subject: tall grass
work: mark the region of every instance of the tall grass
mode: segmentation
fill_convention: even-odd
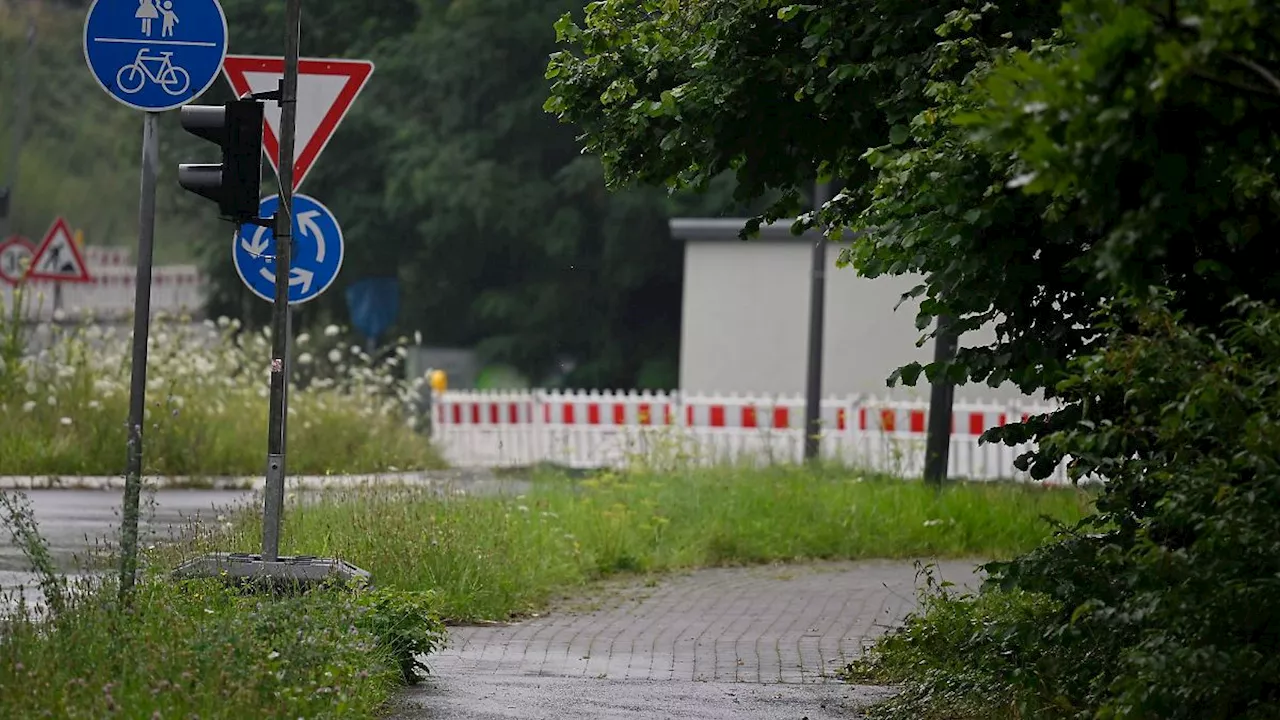
[[[552,475],[540,475],[526,496],[442,498],[429,491],[410,488],[331,492],[321,499],[292,505],[285,516],[284,553],[343,557],[372,572],[378,584],[409,589],[434,589],[440,593],[443,613],[454,620],[503,619],[541,608],[556,593],[618,572],[650,572],[702,566],[814,559],[940,557],[1002,558],[1031,549],[1051,535],[1043,515],[1069,523],[1081,517],[1092,500],[1079,490],[1006,483],[956,484],[940,492],[918,483],[861,475],[834,468],[819,470],[783,466],[760,469],[726,467],[665,472],[606,473],[580,480]],[[252,513],[238,518],[230,536],[219,541],[225,548],[250,547],[259,535],[259,519]]]
[[[124,465],[130,363],[129,334],[87,322],[79,326],[34,328],[45,346],[37,351],[11,315],[0,321],[0,410],[0,474],[119,475]],[[154,322],[150,338],[144,437],[147,474],[203,476],[257,474],[264,464],[269,384],[269,334],[243,332],[237,322],[223,318],[200,325],[164,319]],[[296,365],[289,396],[290,470],[299,473],[371,472],[439,467],[442,463],[416,428],[415,405],[424,380],[397,380],[405,350],[400,342],[372,357],[359,347],[342,342],[340,329],[332,326],[318,339],[301,333],[296,339]]]
[[[154,563],[144,574],[124,604],[119,599],[114,577],[92,573],[108,560],[106,547],[92,548],[78,561],[88,573],[71,581],[60,575],[36,526],[30,505],[22,494],[0,491],[0,527],[7,528],[39,577],[43,605],[29,604],[21,594],[0,597],[0,718],[260,718],[340,718],[376,716],[399,683],[421,680],[421,655],[435,650],[445,637],[434,593],[328,586],[289,596],[253,596],[227,586],[221,579],[172,580]]]
[[[359,626],[363,609],[353,600],[321,594],[292,598],[243,597],[225,588],[220,581],[191,581],[178,585],[155,578],[138,584],[131,608],[117,606],[109,587],[94,592],[47,621],[37,622],[30,617],[8,618],[0,627],[0,717],[11,718],[225,718],[372,717],[397,684],[398,669],[392,656],[378,645],[375,634]]]

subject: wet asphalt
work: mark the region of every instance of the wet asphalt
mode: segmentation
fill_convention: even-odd
[[[23,490],[41,533],[59,569],[71,575],[78,575],[84,567],[86,557],[93,551],[118,544],[123,494],[120,490]],[[144,494],[140,508],[140,543],[144,544],[176,538],[186,525],[193,520],[210,521],[231,508],[253,501],[253,493],[248,491],[198,490],[163,490]],[[34,585],[35,578],[26,559],[5,528],[0,534],[0,594],[11,594],[20,586],[30,590]]]

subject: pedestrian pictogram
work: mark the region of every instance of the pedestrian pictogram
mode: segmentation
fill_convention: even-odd
[[[217,0],[93,0],[86,18],[83,42],[85,56],[92,73],[102,88],[120,102],[135,109],[157,112],[176,108],[189,102],[204,92],[216,79],[226,51],[228,34],[225,16]]]
[[[87,283],[93,281],[85,262],[64,219],[58,218],[53,224],[34,254],[27,275],[27,279],[41,279],[58,281]]]
[[[30,266],[36,247],[26,238],[19,236],[12,236],[0,243],[0,279],[15,286],[22,281]]]
[[[372,62],[364,60],[301,58],[298,66],[297,111],[294,159],[293,190],[298,188],[370,77],[374,67]],[[284,61],[281,57],[227,55],[223,64],[223,71],[236,96],[277,90],[283,77]],[[268,103],[264,109],[263,151],[278,174],[280,110],[278,103]]]
[[[294,194],[292,206],[293,215],[292,260],[288,280],[290,305],[299,304],[315,298],[327,290],[336,278],[342,265],[345,251],[341,228],[330,210],[314,198],[301,194]],[[233,260],[237,272],[246,286],[259,297],[270,302],[274,300],[276,274],[274,233],[271,228],[245,223],[234,237]],[[260,217],[270,217],[278,211],[280,197],[273,195],[262,199],[260,206]]]

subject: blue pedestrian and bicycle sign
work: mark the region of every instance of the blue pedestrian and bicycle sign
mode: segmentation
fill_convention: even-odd
[[[188,103],[206,91],[219,75],[228,45],[228,33],[226,19],[218,0],[94,0],[89,9],[84,29],[84,53],[91,72],[101,87],[118,101],[134,109],[157,112],[173,109]]]
[[[324,293],[337,277],[344,259],[344,242],[340,226],[330,210],[312,197],[301,194],[293,194],[293,235],[291,267],[289,278],[289,304],[301,304]],[[274,301],[276,272],[274,231],[270,228],[247,224],[241,226],[234,239],[233,260],[237,273],[250,291],[266,301]],[[259,216],[264,218],[274,215],[279,205],[279,195],[271,195],[261,200]]]

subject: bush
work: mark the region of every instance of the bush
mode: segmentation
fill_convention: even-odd
[[[376,635],[383,649],[395,660],[402,681],[409,685],[420,681],[429,670],[421,658],[437,649],[444,642],[444,627],[438,611],[437,593],[430,591],[412,591],[389,589],[374,589],[359,594],[359,605],[365,611],[356,625]]]
[[[87,323],[77,327],[40,326],[34,338],[23,335],[12,316],[0,322],[0,414],[6,421],[0,440],[0,474],[117,475],[123,470],[131,363],[129,334]],[[149,342],[144,469],[146,473],[195,476],[259,474],[265,460],[269,381],[269,335],[241,331],[238,323],[224,318],[199,325],[161,319],[154,322]],[[322,337],[296,336],[295,372],[290,392],[290,470],[301,473],[374,472],[442,466],[425,437],[415,431],[421,379],[397,380],[405,349],[401,342],[372,356],[341,341],[341,329],[331,326]]]
[[[1102,475],[1108,480],[1096,514],[1059,531],[1056,540],[1012,561],[988,565],[991,578],[979,596],[935,596],[902,632],[882,642],[871,660],[853,668],[855,675],[908,680],[908,692],[884,710],[901,718],[936,710],[947,697],[1008,698],[1015,715],[1033,712],[1042,717],[1149,718],[1272,718],[1280,711],[1280,521],[1280,313],[1272,306],[1242,300],[1228,307],[1222,333],[1191,326],[1159,303],[1119,303],[1106,348],[1076,363],[1073,376],[1059,387],[1070,404],[1041,446],[1045,458],[1070,456],[1075,476]],[[951,640],[956,650],[933,660],[930,656]],[[923,671],[910,670],[913,657]]]

